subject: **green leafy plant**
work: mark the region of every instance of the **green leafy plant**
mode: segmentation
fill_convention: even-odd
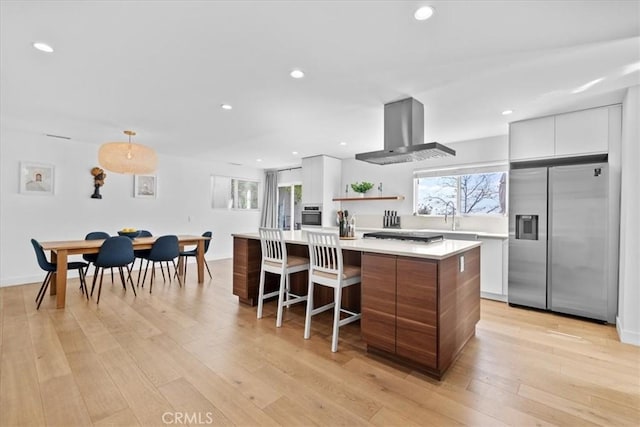
[[[355,192],[360,193],[365,193],[371,189],[372,187],[373,189],[374,184],[369,182],[364,181],[361,183],[357,183],[359,182],[353,183],[352,182],[351,187]]]

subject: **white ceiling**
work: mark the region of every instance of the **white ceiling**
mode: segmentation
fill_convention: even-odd
[[[238,163],[258,167],[278,167],[299,164],[299,157],[322,154],[351,159],[355,153],[383,148],[383,103],[411,96],[425,104],[425,141],[451,142],[508,133],[507,122],[621,101],[625,88],[640,83],[640,1],[265,1],[2,1],[0,5],[0,122],[3,127],[71,137],[75,141],[95,144],[124,139],[123,129],[137,130],[136,141],[153,147],[162,154]],[[426,3],[435,7],[437,13],[425,23],[413,20],[414,9]],[[32,48],[34,41],[48,42],[56,51],[50,55]],[[584,92],[573,94],[572,90],[598,78],[605,79]],[[305,70],[306,78],[297,81],[288,76],[293,67]],[[231,112],[218,108],[223,102],[233,105]],[[500,115],[505,108],[515,110],[511,116]]]

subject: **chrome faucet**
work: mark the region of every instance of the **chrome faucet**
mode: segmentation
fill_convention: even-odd
[[[445,205],[445,223],[447,222],[448,214],[448,207],[451,206],[452,216],[452,231],[456,231],[456,225],[455,221],[456,209],[454,203],[450,201],[447,201]]]

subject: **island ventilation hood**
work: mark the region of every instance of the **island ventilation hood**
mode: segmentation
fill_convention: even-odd
[[[356,154],[355,159],[381,165],[418,161],[435,158],[454,156],[456,151],[436,142],[424,143],[424,108],[422,104],[413,98],[407,98],[384,105],[384,150]]]

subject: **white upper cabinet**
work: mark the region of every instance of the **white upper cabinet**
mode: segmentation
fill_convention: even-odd
[[[610,145],[618,143],[614,140],[619,137],[621,125],[620,104],[596,108],[511,123],[509,139],[511,161],[533,160],[558,157],[567,157],[608,153]]]
[[[302,204],[322,205],[322,222],[323,226],[335,225],[335,212],[339,207],[339,203],[333,201],[334,196],[340,193],[341,177],[341,160],[336,158],[322,155],[304,158],[302,160],[302,175],[303,179],[302,192]]]
[[[556,148],[555,152],[556,156],[569,156],[577,154],[587,154],[608,153],[609,129],[609,113],[608,108],[595,108],[556,116],[555,127]]]
[[[510,146],[510,160],[516,160],[543,158],[553,156],[555,152],[555,118],[552,116],[511,123],[509,136]]]
[[[315,156],[302,159],[302,175],[303,179],[302,194],[302,204],[322,204],[323,200],[323,156]]]

